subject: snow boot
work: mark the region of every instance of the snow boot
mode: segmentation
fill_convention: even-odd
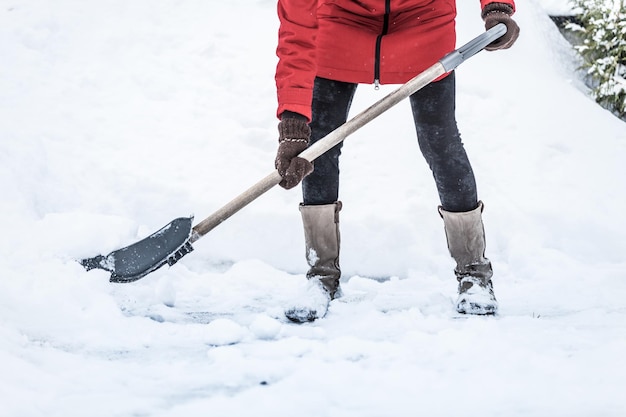
[[[293,305],[284,312],[289,320],[300,323],[313,321],[326,315],[330,301],[340,295],[340,282],[341,272],[339,266],[340,235],[339,230],[339,212],[342,206],[341,202],[323,205],[299,205],[303,223],[305,238],[306,258],[310,268],[306,275],[308,280],[307,287],[298,299],[294,300]]]
[[[479,201],[478,208],[468,212],[448,212],[439,207],[439,212],[444,221],[445,231],[450,254],[457,264],[455,271],[458,282],[458,298],[456,304],[456,310],[460,313],[465,314],[488,315],[497,313],[498,304],[493,291],[493,286],[491,278],[493,274],[491,263],[484,255],[485,251],[485,235],[482,219],[483,203]]]

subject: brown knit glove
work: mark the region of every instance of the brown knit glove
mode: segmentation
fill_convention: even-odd
[[[307,148],[310,138],[311,130],[303,116],[292,114],[290,115],[283,115],[281,121],[278,126],[279,136],[279,145],[275,162],[275,166],[283,180],[278,184],[285,189],[291,189],[301,182],[304,177],[313,171],[313,164],[305,159],[298,157],[301,152]]]
[[[500,23],[504,23],[507,27],[507,32],[501,37],[486,47],[485,49],[491,51],[510,48],[517,39],[519,35],[520,29],[516,23],[511,17],[514,11],[513,7],[504,3],[488,3],[483,9],[481,15],[485,23],[486,30],[488,30]]]

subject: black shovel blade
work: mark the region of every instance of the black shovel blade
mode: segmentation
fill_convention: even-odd
[[[174,220],[153,234],[134,244],[112,252],[105,256],[101,255],[79,261],[88,271],[92,269],[101,269],[111,272],[110,282],[125,283],[136,281],[166,264],[171,266],[185,255],[193,250],[190,240],[192,232],[193,217],[182,217]]]

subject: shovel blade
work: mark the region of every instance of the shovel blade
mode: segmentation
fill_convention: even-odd
[[[156,232],[136,243],[126,247],[116,250],[105,256],[101,255],[79,261],[87,271],[94,269],[101,269],[111,272],[110,282],[125,283],[136,281],[166,264],[172,265],[185,255],[193,250],[190,239],[192,234],[192,227],[193,217],[182,217],[174,220]]]

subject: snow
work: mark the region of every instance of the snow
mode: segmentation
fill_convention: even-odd
[[[571,15],[573,11],[573,0],[542,0],[540,4],[543,9],[550,15],[555,16],[564,16]],[[608,1],[614,1],[612,0],[605,0]]]
[[[452,306],[457,292],[432,177],[418,150],[407,102],[399,104],[351,136],[345,143],[342,165],[341,211],[343,298],[332,302],[327,318],[305,325],[290,324],[281,313],[305,281],[306,266],[298,207],[301,192],[275,187],[194,244],[194,253],[131,284],[111,284],[104,270],[85,271],[76,260],[106,253],[144,238],[177,217],[193,215],[199,222],[272,171],[276,145],[274,73],[277,22],[274,2],[268,0],[215,2],[192,0],[132,1],[6,0],[0,9],[0,184],[2,188],[0,258],[0,416],[317,416],[624,416],[626,328],[626,220],[622,212],[626,202],[626,125],[593,102],[579,77],[575,55],[546,15],[548,2],[520,1],[516,18],[523,32],[511,50],[479,54],[458,69],[458,122],[477,177],[487,233],[487,254],[494,266],[494,288],[501,305],[499,317],[458,317]],[[458,44],[465,43],[483,30],[477,1],[459,1]],[[360,86],[353,105],[354,115],[397,87]]]

